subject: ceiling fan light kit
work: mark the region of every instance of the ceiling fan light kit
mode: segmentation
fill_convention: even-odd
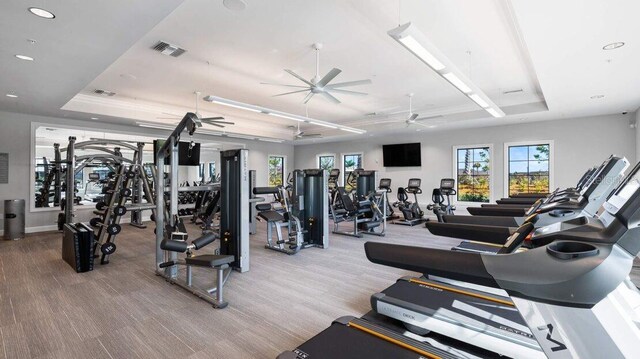
[[[504,117],[505,113],[481,90],[474,84],[434,45],[410,22],[388,31],[388,35],[399,43],[422,61],[448,82],[494,117]]]

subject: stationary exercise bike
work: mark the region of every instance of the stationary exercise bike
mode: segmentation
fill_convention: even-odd
[[[399,201],[393,204],[400,210],[403,215],[403,219],[393,221],[394,224],[398,224],[412,226],[424,222],[424,213],[418,203],[417,195],[422,193],[420,186],[422,181],[418,178],[410,178],[406,188],[399,187],[397,195],[398,200]],[[408,195],[409,193],[414,195],[414,201],[412,202],[408,200]]]
[[[433,203],[428,205],[427,209],[433,212],[437,218],[438,222],[443,222],[443,215],[453,215],[456,208],[451,205],[450,196],[457,194],[455,187],[455,180],[451,178],[442,178],[439,188],[435,188],[432,193],[432,199]],[[446,197],[446,205],[445,202],[445,195]]]

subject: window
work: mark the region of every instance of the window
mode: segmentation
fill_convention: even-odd
[[[345,187],[347,187],[347,179],[350,173],[356,169],[362,168],[362,154],[344,154],[343,157],[343,178]]]
[[[216,168],[215,163],[215,161],[211,161],[213,162],[209,162],[209,176],[212,182],[213,181],[214,181],[216,177],[215,168]]]
[[[507,174],[508,194],[510,196],[520,193],[548,193],[550,188],[551,180],[551,156],[552,144],[546,141],[518,144],[505,144],[505,149],[508,166]]]
[[[199,176],[200,180],[204,181],[204,163],[200,163],[199,166]]]
[[[454,147],[455,168],[456,168],[457,201],[468,202],[489,202],[491,198],[491,157],[492,147],[487,145],[477,145],[475,146]]]
[[[279,186],[284,184],[285,161],[285,157],[279,156],[270,155],[268,158],[268,186]]]
[[[323,169],[329,172],[335,167],[335,156],[333,155],[319,155],[318,158],[318,168]]]

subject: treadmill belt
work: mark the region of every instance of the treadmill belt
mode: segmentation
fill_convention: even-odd
[[[373,324],[361,319],[349,318],[341,318],[334,322],[331,326],[298,347],[290,353],[284,353],[278,358],[305,359],[336,359],[371,358],[418,359],[455,358],[453,356],[428,344],[405,337],[380,326]]]
[[[442,283],[425,280],[411,279],[413,281],[400,280],[382,292],[384,295],[380,300],[384,302],[397,302],[406,303],[408,309],[427,316],[442,315],[452,318],[470,318],[490,327],[512,333],[516,333],[531,338],[531,334],[521,332],[516,326],[528,328],[526,323],[508,298],[503,298],[489,294],[465,288],[457,287]]]

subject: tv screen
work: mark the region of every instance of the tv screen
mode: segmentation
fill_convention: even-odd
[[[383,163],[384,167],[398,167],[421,166],[421,147],[420,143],[409,143],[407,144],[401,144],[383,145]]]
[[[179,142],[178,148],[179,158],[179,165],[184,166],[199,166],[200,162],[200,144],[196,143],[189,152],[189,142]],[[163,146],[165,140],[154,140],[154,163],[156,162],[156,158],[158,150]],[[170,165],[168,156],[165,160],[165,165]]]

